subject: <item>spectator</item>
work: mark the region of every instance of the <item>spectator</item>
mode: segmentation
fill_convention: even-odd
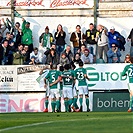
[[[116,44],[117,47],[120,48],[120,41],[119,41],[121,37],[120,33],[114,30],[116,29],[112,26],[110,29],[110,32],[108,32],[109,46],[110,49],[112,44]]]
[[[20,27],[20,23],[18,22],[16,22],[15,25],[15,32],[14,30],[15,34],[15,39],[14,37],[15,47],[17,47],[20,43],[21,45],[22,35],[22,31]]]
[[[79,64],[79,62],[83,61],[81,60],[81,56],[80,53],[76,53],[74,57],[74,61],[73,59],[74,64]]]
[[[35,59],[35,63],[38,64],[42,64],[42,54],[39,52],[37,47],[35,47],[32,52],[31,54],[30,52],[30,60],[32,56],[33,57],[34,55]]]
[[[131,63],[130,58],[131,58],[129,54],[128,53],[125,57],[124,63]]]
[[[56,54],[55,50],[53,48],[50,50],[50,54],[47,56],[46,63],[48,65],[58,65],[59,63],[59,59],[58,54]]]
[[[52,44],[50,48],[49,50],[48,48],[48,50],[44,52],[44,57],[43,55],[42,63],[45,64],[48,56],[50,54],[50,50],[53,49],[55,50],[55,55],[56,53],[56,45],[54,44]]]
[[[54,39],[53,40],[53,36],[52,33],[49,32],[49,28],[50,27],[46,26],[44,34],[43,32],[39,38],[40,45],[42,48],[43,52],[44,52],[49,49],[50,49],[51,46]]]
[[[14,41],[13,40],[13,36],[10,32],[6,32],[6,37],[2,39],[4,40],[2,41],[7,40],[8,42],[8,51],[9,49],[8,56],[8,63],[6,64],[11,65],[12,65],[13,61],[13,53],[15,50]]]
[[[86,30],[86,34],[84,35],[86,35],[86,39],[87,47],[90,51],[91,54],[96,55],[96,51],[97,43],[95,39],[96,37],[99,33],[94,27],[93,23],[90,23],[89,28],[90,29]]]
[[[4,19],[3,17],[0,21],[0,32],[2,35],[3,38],[4,36],[4,32],[6,29],[6,24],[4,20]],[[3,26],[1,22],[1,21],[2,19],[2,21],[4,24]]]
[[[8,51],[9,53],[8,46],[8,41],[6,40],[4,40],[2,44],[0,46],[0,65],[7,65],[8,61]]]
[[[62,53],[60,59],[60,65],[63,66],[66,64],[69,64],[69,62],[68,58],[67,58],[65,53]]]
[[[25,65],[29,64],[30,60],[30,54],[28,50],[28,46],[24,46],[24,48],[22,52],[22,53],[24,57],[24,65]]]
[[[116,44],[112,44],[112,48],[109,49],[107,53],[108,61],[108,63],[120,63],[120,59],[121,55],[120,51],[117,46]]]
[[[55,42],[58,55],[60,56],[61,53],[64,49],[66,43],[65,42],[66,33],[63,31],[63,28],[61,24],[60,23],[57,27],[57,31],[55,32],[54,37],[56,41],[57,42]]]
[[[73,54],[71,50],[71,46],[69,45],[67,45],[66,48],[62,53],[65,53],[67,58],[68,58],[69,62],[71,62],[72,61],[74,56],[73,55]]]
[[[36,65],[35,59],[36,57],[35,56],[31,56],[31,58],[29,64],[30,65]]]
[[[98,36],[97,37],[98,51],[98,58],[102,59],[107,60],[107,56],[108,46],[108,42],[107,31],[105,27],[101,25],[98,25],[97,28],[99,32]]]
[[[0,45],[2,43],[3,37],[1,31],[0,34]]]
[[[18,48],[17,51],[13,53],[13,65],[23,65],[24,59],[24,57],[22,53],[23,49],[23,45],[21,43],[19,46],[18,44]]]
[[[133,56],[133,28],[132,28],[129,35],[127,39],[128,41],[131,40],[131,45],[130,52],[130,56]]]
[[[23,17],[22,19],[23,23],[22,24],[22,43],[23,45],[27,45],[29,48],[28,47],[30,54],[33,50],[33,44],[32,31],[30,28],[30,24],[31,23],[27,22],[26,21]]]
[[[56,53],[56,45],[54,44],[52,44],[50,48],[49,50],[48,48],[48,50],[44,52],[44,55],[48,56],[50,54],[50,50],[53,49],[54,49]]]
[[[84,44],[85,40],[86,37],[85,37],[84,33],[81,32],[81,26],[79,25],[76,26],[76,31],[71,34],[70,40],[73,44],[74,50],[74,54],[77,53],[78,49],[81,49],[81,45]]]
[[[13,28],[13,24],[8,18],[6,19],[7,23],[7,27],[11,34],[12,32],[13,36],[13,39],[15,48],[18,48],[18,45],[21,44],[22,32],[21,28],[20,27],[20,23],[18,22],[16,22],[14,27]]]
[[[89,51],[88,49],[85,49],[85,51],[83,55],[81,55],[81,59],[84,64],[92,64],[93,62],[93,56]]]

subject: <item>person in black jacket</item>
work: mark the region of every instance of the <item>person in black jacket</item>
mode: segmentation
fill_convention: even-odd
[[[87,47],[90,51],[91,54],[96,55],[96,53],[97,43],[95,39],[97,34],[98,34],[98,30],[97,32],[96,27],[95,29],[93,23],[91,23],[89,24],[89,28],[90,29],[86,30],[86,34],[84,35],[86,35],[86,39]]]
[[[4,40],[2,44],[0,46],[0,65],[7,65],[8,61],[8,51],[9,53],[8,45],[8,41],[6,40]]]
[[[53,48],[50,50],[50,54],[47,56],[46,60],[46,64],[49,65],[58,65],[59,63],[59,58],[58,54],[56,54],[55,50]]]
[[[55,43],[56,45],[58,55],[60,56],[60,54],[64,49],[66,43],[65,42],[66,33],[64,32],[61,24],[60,23],[57,27],[57,32],[55,32],[54,37],[56,41]]]
[[[127,39],[128,41],[131,40],[131,45],[130,52],[130,56],[133,56],[133,27],[132,30],[131,30],[129,35]]]

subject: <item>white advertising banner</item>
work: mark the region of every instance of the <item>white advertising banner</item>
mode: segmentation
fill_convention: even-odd
[[[126,76],[122,76],[122,72],[124,69],[124,67],[128,64],[124,63],[119,63],[115,64],[98,64],[86,65],[84,66],[87,70],[88,77],[90,78],[90,81],[88,81],[88,85],[90,90],[105,90],[122,89],[128,89],[127,82],[128,84],[128,77]]]
[[[16,67],[14,66],[0,66],[0,91],[17,91],[17,74]]]
[[[43,65],[34,65],[30,66],[18,66],[17,69],[18,87],[17,85],[18,89],[18,91],[45,91],[44,86],[44,84],[43,79],[45,78],[41,78],[39,82],[37,82],[38,77],[40,76],[39,73],[43,68]]]
[[[0,113],[15,112],[43,112],[43,111],[45,108],[45,93],[18,93],[14,94],[16,93],[11,94],[7,93],[9,94],[1,94],[0,97]],[[92,102],[93,97],[93,93],[92,92],[89,94],[90,100],[89,98],[90,102],[90,110],[92,110],[92,106],[93,100]],[[64,112],[65,110],[63,97],[61,100],[61,111]],[[49,97],[49,101],[48,110],[50,112],[52,112],[51,104],[51,100]],[[83,109],[84,111],[86,110],[85,97],[83,100]],[[79,104],[79,99],[78,101],[78,106]]]
[[[63,9],[68,8],[92,8],[94,4],[94,0],[16,0],[15,4],[13,4],[17,7],[25,9],[58,9],[62,8],[60,9],[65,8]],[[11,0],[0,0],[0,6],[3,7],[10,7],[11,5]]]

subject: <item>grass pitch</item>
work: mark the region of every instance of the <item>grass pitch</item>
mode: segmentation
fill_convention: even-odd
[[[121,112],[78,112],[76,113],[14,113],[0,114],[0,133],[133,133],[133,113]]]

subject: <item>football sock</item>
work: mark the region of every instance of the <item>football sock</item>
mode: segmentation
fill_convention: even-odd
[[[59,111],[61,111],[61,100],[59,100]]]
[[[82,106],[83,100],[83,98],[79,98],[80,106]]]
[[[89,108],[89,98],[86,98],[86,104],[88,110]]]
[[[58,111],[60,108],[60,101],[58,100],[56,101],[57,109]]]
[[[49,109],[48,108],[49,101],[47,100],[45,100],[45,108]]]
[[[51,101],[52,111],[53,112],[55,112],[55,105],[56,105],[55,101]]]
[[[77,110],[78,106],[77,103],[77,99],[76,96],[73,100],[73,105]]]
[[[65,111],[68,112],[68,100],[64,100],[65,107]]]
[[[132,107],[132,97],[130,97],[129,108],[130,110]]]
[[[133,95],[132,97],[132,102],[131,107],[133,111]]]
[[[71,106],[73,102],[73,99],[69,99],[68,102],[69,106]]]

